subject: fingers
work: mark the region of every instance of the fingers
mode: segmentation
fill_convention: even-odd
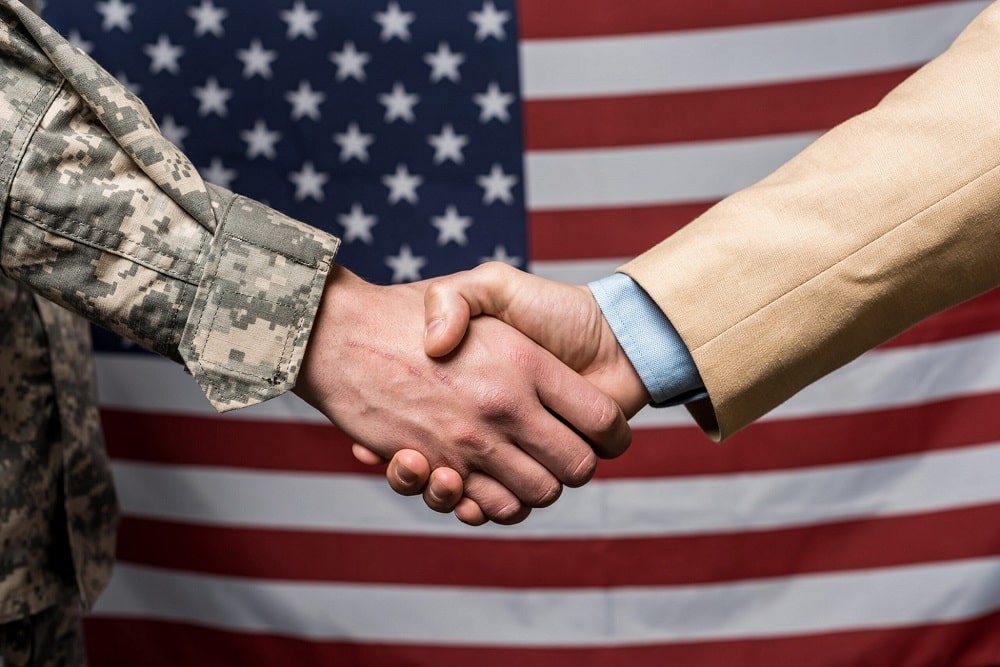
[[[515,444],[506,442],[498,445],[480,459],[478,469],[507,489],[511,495],[528,507],[545,507],[556,501],[562,492],[561,472],[560,467],[564,463],[557,454],[550,456],[552,463],[548,463],[531,451],[540,447],[526,447],[521,443]],[[585,444],[580,443],[584,452],[579,451],[572,453],[585,458],[588,450]],[[491,518],[495,512],[491,512],[488,508],[483,508]],[[567,456],[568,447],[558,447]],[[546,415],[550,422],[557,423],[550,415]],[[573,467],[572,463],[563,467]]]
[[[384,458],[372,450],[359,443],[354,443],[352,446],[352,453],[356,460],[363,464],[373,466],[382,464],[386,462]]]
[[[424,456],[413,450],[399,450],[389,463],[387,470],[387,479],[393,490],[402,495],[410,496],[422,493],[428,507],[441,513],[454,512],[457,518],[468,525],[477,526],[491,520],[497,523],[507,525],[518,523],[529,515],[531,508],[524,504],[508,489],[498,481],[482,473],[470,473],[468,481],[463,481],[458,472],[449,468],[438,468],[431,472]]]
[[[626,418],[618,404],[588,381],[559,363],[555,362],[543,367],[542,371],[545,375],[537,384],[539,400],[571,429],[588,441],[595,453],[602,458],[613,458],[622,454],[631,443],[631,431]]]
[[[531,513],[531,507],[524,504],[508,489],[501,483],[485,474],[474,472],[464,482],[457,472],[449,468],[437,468],[431,474],[424,492],[425,503],[433,510],[445,513],[453,511],[459,520],[469,525],[478,526],[490,521],[505,525],[511,525],[523,521]]]
[[[626,419],[616,402],[545,351],[541,350],[536,354],[517,355],[514,362],[523,365],[522,373],[531,379],[539,402],[528,409],[516,425],[517,444],[567,486],[576,487],[588,482],[596,470],[596,456],[611,457],[619,455],[630,445],[631,432]]]
[[[485,474],[474,472],[469,475],[465,483],[465,496],[456,506],[454,512],[459,520],[470,525],[482,525],[487,519],[502,525],[511,525],[523,521],[531,513],[531,508],[523,503],[501,483]]]
[[[423,497],[426,505],[433,510],[444,513],[451,512],[463,497],[464,483],[458,472],[450,468],[441,467],[431,472],[430,478],[423,490]]]
[[[511,443],[503,443],[484,453],[478,460],[478,468],[505,486],[526,505],[532,507],[547,507],[560,496],[563,484],[574,488],[588,482],[596,470],[597,458],[591,446],[577,433],[539,402],[532,405],[523,405],[521,412],[512,418],[516,420]]]
[[[454,512],[456,517],[462,522],[471,526],[480,526],[486,523],[488,519],[477,503],[467,498],[462,498],[456,506]]]
[[[423,491],[431,474],[429,463],[421,453],[413,450],[404,449],[397,452],[389,463],[386,472],[387,483],[396,493],[406,496],[418,495]],[[462,495],[461,477],[459,477],[456,497],[452,503],[453,506]],[[438,487],[438,492],[443,494],[448,492],[448,483],[441,483]],[[438,511],[450,511],[450,508]]]

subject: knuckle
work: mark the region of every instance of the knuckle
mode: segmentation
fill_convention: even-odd
[[[511,500],[499,506],[488,510],[484,513],[493,521],[500,524],[507,524],[516,523],[524,518],[531,509],[525,507],[522,503],[516,500]]]
[[[622,423],[620,409],[613,400],[605,396],[601,396],[598,400],[594,410],[594,428],[596,433],[603,436],[615,434],[621,427]]]
[[[429,283],[425,292],[425,302],[436,302],[441,300],[445,296],[447,289],[443,279],[438,279]]]
[[[592,479],[597,469],[598,460],[596,454],[592,451],[588,450],[586,454],[568,471],[563,482],[572,488],[582,486]]]
[[[493,260],[482,264],[475,270],[486,275],[487,279],[502,279],[511,267],[503,262]]]
[[[557,480],[553,478],[542,483],[537,488],[530,490],[526,495],[529,497],[521,499],[529,506],[539,508],[546,507],[554,503],[560,497],[562,490],[562,484]]]
[[[594,419],[592,426],[595,445],[601,457],[606,458],[613,458],[619,456],[627,449],[631,442],[631,431],[618,405],[610,398],[602,397],[594,407],[593,413]]]
[[[487,418],[503,422],[516,421],[521,413],[522,409],[515,397],[508,392],[505,388],[496,386],[487,386],[480,388],[475,397],[475,406],[478,412]]]

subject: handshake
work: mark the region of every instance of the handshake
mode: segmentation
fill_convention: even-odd
[[[405,285],[374,286],[338,266],[329,278],[295,391],[356,441],[352,452],[359,461],[373,465],[390,461],[386,474],[391,488],[404,495],[422,494],[427,505],[436,511],[454,512],[461,521],[476,526],[490,520],[508,525],[525,519],[533,507],[544,507],[558,499],[563,485],[581,486],[594,476],[598,457],[618,457],[630,445],[631,435],[627,420],[651,399],[588,288],[550,281],[495,262],[444,278]]]

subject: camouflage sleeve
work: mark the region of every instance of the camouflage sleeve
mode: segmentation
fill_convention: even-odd
[[[0,222],[0,265],[5,273],[46,297],[161,354],[185,364],[216,409],[225,410],[264,401],[293,387],[325,282],[339,244],[337,239],[248,199],[203,182],[186,157],[162,136],[142,102],[16,0],[0,0]]]

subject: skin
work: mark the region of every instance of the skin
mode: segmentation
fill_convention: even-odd
[[[396,489],[411,493],[423,491],[431,506],[448,507],[461,502],[462,491],[455,493],[455,477],[474,497],[484,515],[503,524],[523,520],[530,508],[547,506],[559,497],[563,485],[578,486],[589,480],[597,467],[594,450],[623,451],[631,436],[624,414],[615,402],[523,334],[495,319],[480,317],[463,330],[460,343],[433,358],[422,349],[426,283],[380,287],[366,282],[339,266],[328,281],[294,391],[364,447],[360,458],[369,462],[388,460],[404,448],[390,482]],[[425,491],[422,481],[434,480]]]
[[[489,315],[519,330],[616,401],[626,417],[630,417],[651,400],[648,393],[603,316],[589,289],[548,280],[522,272],[503,264],[487,263],[475,269],[434,281],[427,287],[425,298],[425,350],[430,357],[445,358],[483,318],[477,316]],[[476,526],[495,517],[491,509],[505,493],[503,479],[487,479],[488,470],[464,476],[458,471],[430,464],[415,451],[402,449],[391,461],[387,469],[387,480],[393,489],[406,496],[422,492],[428,506],[438,511],[454,511],[460,520]],[[595,452],[606,458],[620,455],[624,449],[593,442]],[[357,447],[354,454],[362,461],[373,464],[384,462],[384,458]]]

